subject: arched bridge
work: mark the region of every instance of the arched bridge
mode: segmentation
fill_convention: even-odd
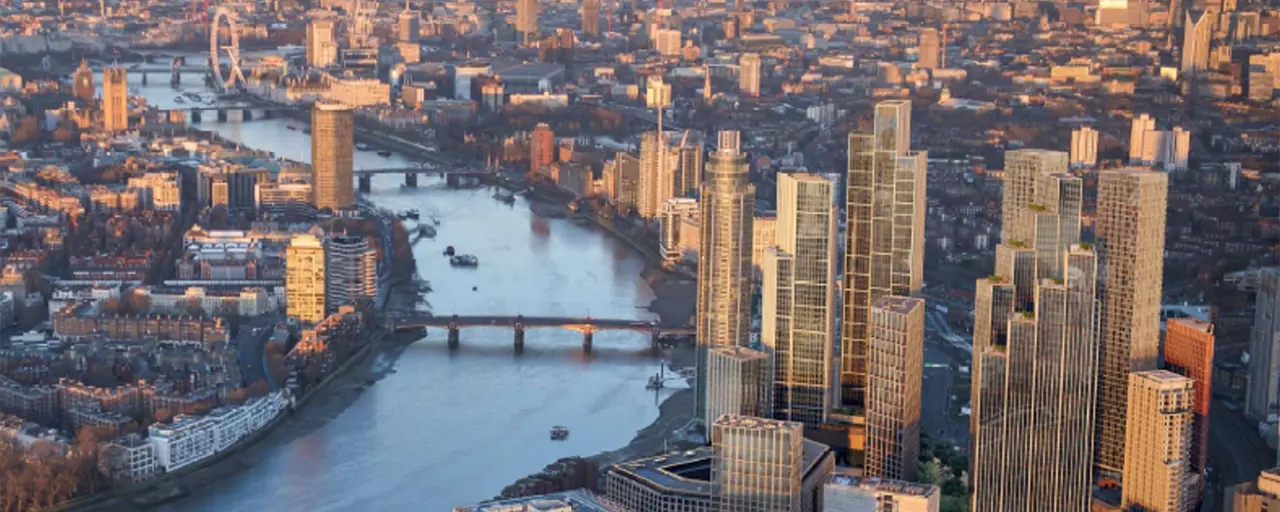
[[[302,110],[293,106],[267,105],[263,106],[249,105],[213,105],[211,106],[193,106],[168,109],[168,112],[182,111],[194,123],[201,123],[208,116],[216,116],[217,122],[241,122],[252,121],[256,119],[272,119],[286,116],[292,112],[294,116],[301,115]]]
[[[589,352],[592,348],[594,332],[604,330],[619,330],[649,333],[651,337],[651,348],[657,349],[663,335],[692,335],[696,331],[690,326],[666,326],[651,322],[627,319],[604,319],[588,317],[554,317],[517,315],[511,316],[484,315],[478,316],[434,316],[422,314],[416,314],[401,317],[395,320],[396,330],[429,327],[443,327],[448,329],[448,344],[450,349],[456,349],[460,345],[459,330],[466,327],[503,327],[512,329],[514,333],[514,347],[517,352],[523,351],[525,330],[531,328],[559,328],[575,330],[583,332],[583,349]]]
[[[444,176],[448,185],[456,187],[464,180],[482,180],[491,175],[489,171],[481,169],[472,169],[440,166],[428,164],[417,163],[413,165],[396,167],[359,169],[352,171],[357,177],[358,188],[360,192],[368,194],[371,190],[372,176],[384,174],[403,174],[405,178],[404,186],[410,188],[418,187],[418,174]]]

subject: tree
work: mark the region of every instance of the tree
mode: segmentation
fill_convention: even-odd
[[[229,393],[227,399],[228,403],[237,406],[242,405],[246,402],[248,395],[247,389],[243,388],[237,388]]]
[[[28,115],[21,120],[18,127],[15,129],[11,138],[14,144],[20,146],[31,144],[37,142],[41,135],[38,119],[34,116]]]
[[[248,396],[256,398],[266,396],[270,391],[270,386],[265,380],[259,379],[250,385],[248,389]]]

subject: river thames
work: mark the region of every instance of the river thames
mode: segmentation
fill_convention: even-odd
[[[555,329],[529,330],[524,355],[515,357],[509,329],[463,329],[460,350],[451,354],[439,329],[406,349],[398,360],[378,363],[393,365],[393,373],[365,390],[350,406],[314,429],[295,438],[264,441],[249,470],[209,485],[160,509],[176,511],[245,511],[444,510],[494,497],[504,487],[564,456],[587,456],[626,445],[639,430],[657,418],[659,397],[644,388],[647,378],[658,370],[659,361],[647,356],[648,335],[620,332],[597,332],[591,357],[582,355],[580,333]],[[523,198],[510,206],[491,198],[491,190],[449,190],[439,179],[423,179],[417,190],[401,190],[402,175],[375,176],[370,202],[392,210],[420,209],[424,219],[439,218],[438,236],[414,247],[418,271],[435,289],[427,298],[435,314],[482,314],[654,319],[646,308],[655,295],[640,275],[644,262],[637,254],[602,233],[567,220],[534,216]],[[286,127],[296,121],[268,120],[243,123],[202,122],[198,127],[285,158],[309,162],[310,136]],[[130,76],[131,85],[158,107],[173,108],[175,92],[153,75],[149,88]],[[404,157],[356,151],[356,168],[392,167],[409,162]],[[479,268],[453,269],[441,254],[446,244],[479,257]],[[572,431],[567,441],[549,441],[549,428],[563,424]]]

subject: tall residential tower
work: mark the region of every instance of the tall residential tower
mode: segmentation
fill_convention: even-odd
[[[753,269],[751,261],[753,236],[752,223],[754,212],[755,191],[748,178],[748,164],[741,149],[738,131],[721,131],[718,138],[718,149],[711,156],[707,165],[701,195],[701,228],[699,236],[700,247],[697,284],[696,337],[699,346],[697,363],[696,418],[705,417],[708,373],[706,362],[708,346],[745,346],[749,339]]]
[[[315,208],[337,210],[349,208],[354,204],[353,180],[354,136],[353,110],[350,106],[334,103],[318,103],[313,106],[311,147],[312,151],[312,183]]]
[[[773,408],[775,418],[802,423],[815,429],[826,420],[826,412],[839,400],[832,396],[835,389],[832,372],[833,343],[838,335],[835,324],[836,293],[837,219],[835,184],[817,175],[778,173],[776,246],[766,250],[763,264],[761,341],[774,355]]]
[[[888,295],[910,296],[920,290],[923,280],[925,189],[927,153],[910,151],[911,105],[910,101],[894,100],[876,105],[873,130],[869,133],[850,133],[848,152],[846,245],[843,284],[840,378],[842,403],[855,408],[866,408],[866,398],[870,311],[875,302]]]

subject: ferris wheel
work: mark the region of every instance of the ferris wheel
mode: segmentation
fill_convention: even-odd
[[[244,80],[240,65],[239,30],[236,13],[224,7],[218,7],[211,19],[210,32],[210,58],[211,72],[217,84],[224,89],[234,88],[236,84]],[[227,54],[229,69],[225,77],[221,69],[219,56],[224,50]],[[222,27],[225,27],[228,35],[225,39],[220,36]]]

